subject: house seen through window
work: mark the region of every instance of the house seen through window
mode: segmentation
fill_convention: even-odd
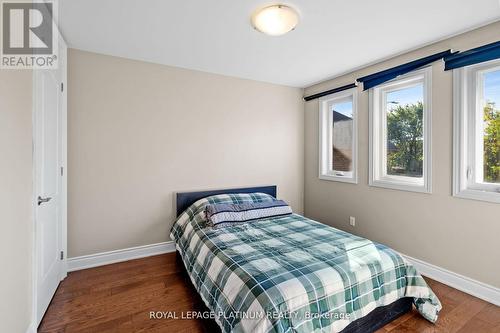
[[[357,183],[357,115],[356,88],[352,88],[344,91],[325,96],[320,99],[319,118],[320,137],[319,174],[319,179],[338,181],[352,183]]]
[[[332,136],[332,170],[338,175],[343,175],[347,172],[352,172],[353,144],[353,109],[352,96],[351,96],[342,101],[332,104]]]

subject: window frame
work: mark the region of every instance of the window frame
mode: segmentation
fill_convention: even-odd
[[[432,193],[432,66],[428,66],[396,78],[378,86],[369,89],[369,185],[371,186],[406,191],[425,193]],[[392,91],[411,87],[421,83],[423,84],[423,103],[424,107],[423,114],[423,176],[418,178],[403,176],[387,175],[387,140],[386,129],[387,125],[386,106],[386,97],[387,93]]]
[[[324,96],[319,99],[319,168],[319,179],[333,181],[356,184],[358,183],[358,96],[357,87]],[[352,97],[352,117],[353,121],[352,136],[352,171],[344,175],[334,174],[331,166],[332,160],[332,154],[331,149],[332,145],[333,115],[328,106],[335,102],[341,101]]]
[[[483,138],[478,130],[478,119],[483,115],[477,111],[483,105],[481,96],[483,91],[482,80],[478,80],[479,76],[487,72],[500,70],[500,59],[499,59],[459,68],[453,70],[453,196],[461,198],[485,201],[489,202],[500,203],[500,184],[482,183],[477,181],[478,177],[482,177],[483,171],[482,166],[478,173],[476,170],[478,165],[482,163]]]

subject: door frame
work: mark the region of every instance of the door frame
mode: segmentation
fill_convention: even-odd
[[[59,128],[61,132],[61,165],[63,172],[61,178],[60,207],[61,211],[60,226],[61,233],[60,248],[64,255],[61,263],[60,280],[63,280],[67,275],[67,45],[59,31],[57,30],[53,32],[58,34],[59,52],[59,67],[61,70],[61,82],[63,85],[63,90],[61,93],[61,119]],[[35,92],[39,78],[39,70],[33,69],[32,72],[32,160],[33,164],[32,177],[32,226],[33,230],[32,235],[32,272],[31,276],[32,280],[32,305],[31,324],[28,330],[30,332],[36,332],[37,328],[40,323],[37,319],[38,303],[38,290],[37,286],[38,280],[37,239],[37,198],[38,194],[36,190],[37,173],[36,175],[37,165],[35,147],[37,135],[37,119],[36,115],[37,109],[37,102]]]

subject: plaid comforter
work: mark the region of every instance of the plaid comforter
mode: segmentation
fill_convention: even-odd
[[[441,305],[438,299],[414,267],[393,250],[385,246],[294,214],[287,216],[260,220],[245,224],[216,229],[206,227],[204,209],[207,204],[257,202],[275,200],[269,195],[256,193],[243,194],[218,195],[199,200],[178,217],[172,228],[171,237],[175,242],[192,282],[224,332],[339,332],[351,322],[364,316],[377,307],[389,304],[402,297],[412,297],[419,312],[431,322],[436,321]]]

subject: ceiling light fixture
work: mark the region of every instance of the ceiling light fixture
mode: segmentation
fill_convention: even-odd
[[[287,33],[295,28],[299,20],[299,16],[296,10],[288,6],[279,4],[277,5],[272,5],[258,10],[254,12],[251,19],[253,27],[260,32],[273,36],[279,36]]]

